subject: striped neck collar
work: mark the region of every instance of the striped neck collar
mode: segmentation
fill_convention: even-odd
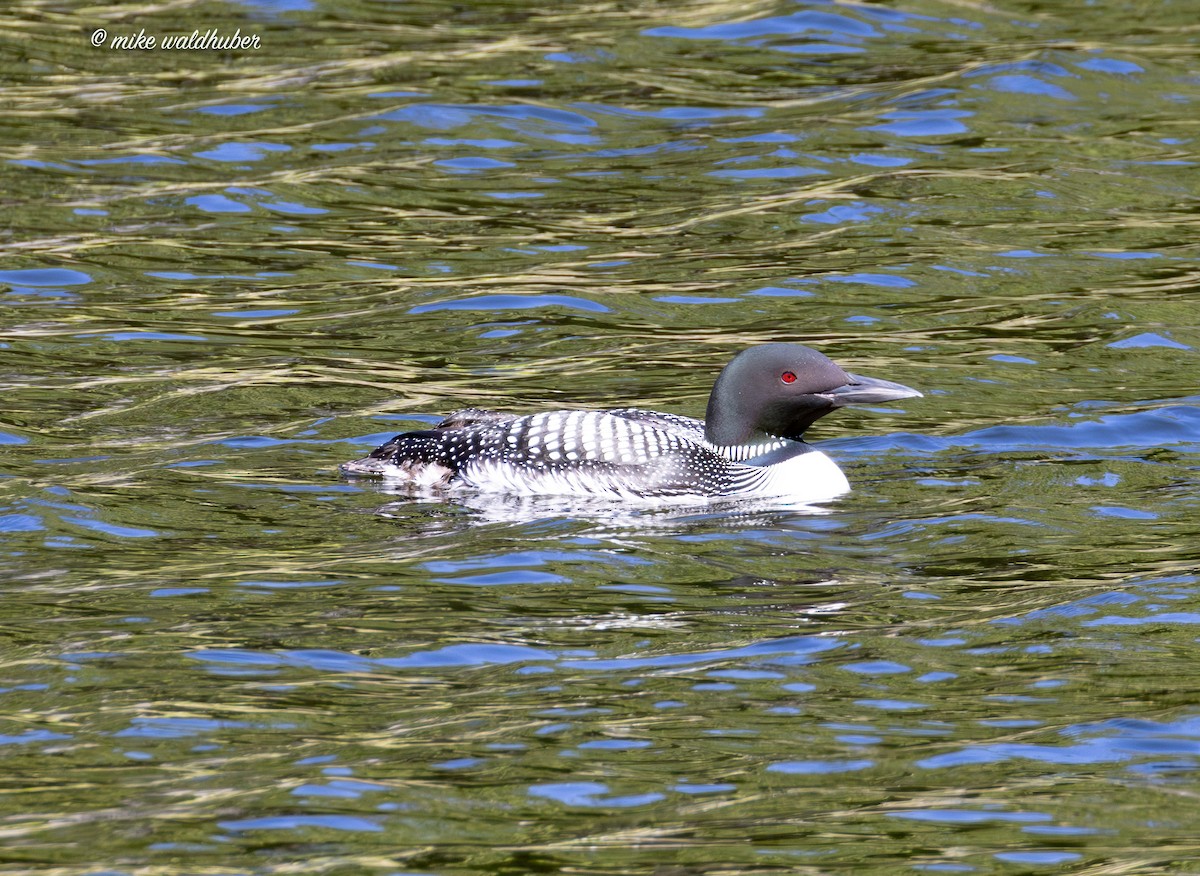
[[[749,442],[731,445],[722,445],[706,442],[715,453],[732,461],[760,465],[775,463],[812,449],[803,442],[778,437],[759,432],[752,436]]]

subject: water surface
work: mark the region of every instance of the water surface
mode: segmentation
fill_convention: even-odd
[[[1193,5],[754,2],[668,6],[291,2],[65,8],[24,1],[0,15],[9,43],[0,71],[9,110],[0,143],[6,233],[0,275],[0,577],[6,582],[0,682],[0,866],[15,873],[159,873],[1152,873],[1196,871],[1200,685],[1194,683],[1200,603],[1196,482],[1200,453],[1196,302],[1196,35]],[[335,465],[458,407],[642,406],[701,416],[714,375],[737,349],[775,340],[811,343],[850,369],[919,387],[927,397],[823,419],[812,433],[856,487],[822,512],[731,506],[630,509],[405,497],[337,475]],[[239,30],[261,38],[256,51],[117,50],[89,42],[98,27],[114,36]]]

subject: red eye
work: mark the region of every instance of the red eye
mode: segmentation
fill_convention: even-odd
[[[796,376],[793,372],[789,371],[784,371],[781,375],[780,379],[786,384],[791,384],[796,380]]]

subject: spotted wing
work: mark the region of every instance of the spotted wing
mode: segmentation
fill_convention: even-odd
[[[635,408],[609,409],[607,413],[680,435],[692,441],[703,443],[705,434],[705,426],[704,421],[684,416]]]
[[[667,415],[627,416],[628,409],[619,412],[591,411],[556,411],[536,414],[473,429],[461,437],[466,447],[456,461],[461,482],[483,489],[530,494],[572,494],[651,497],[681,495],[720,496],[754,489],[765,477],[762,469],[736,463],[721,457],[690,436],[696,431],[692,421]]]
[[[482,490],[528,495],[589,495],[619,497],[720,496],[757,492],[768,480],[768,470],[726,459],[702,443],[703,424],[688,418],[629,409],[614,411],[563,410],[516,417],[472,410],[455,413],[433,429],[398,434],[363,458],[343,465],[341,471],[353,475],[374,475],[424,486],[468,486]]]

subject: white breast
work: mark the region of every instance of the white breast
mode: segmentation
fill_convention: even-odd
[[[762,468],[761,480],[753,488],[752,495],[763,497],[778,497],[804,503],[825,501],[850,492],[850,486],[846,477],[834,461],[820,451],[809,451],[780,463]]]

